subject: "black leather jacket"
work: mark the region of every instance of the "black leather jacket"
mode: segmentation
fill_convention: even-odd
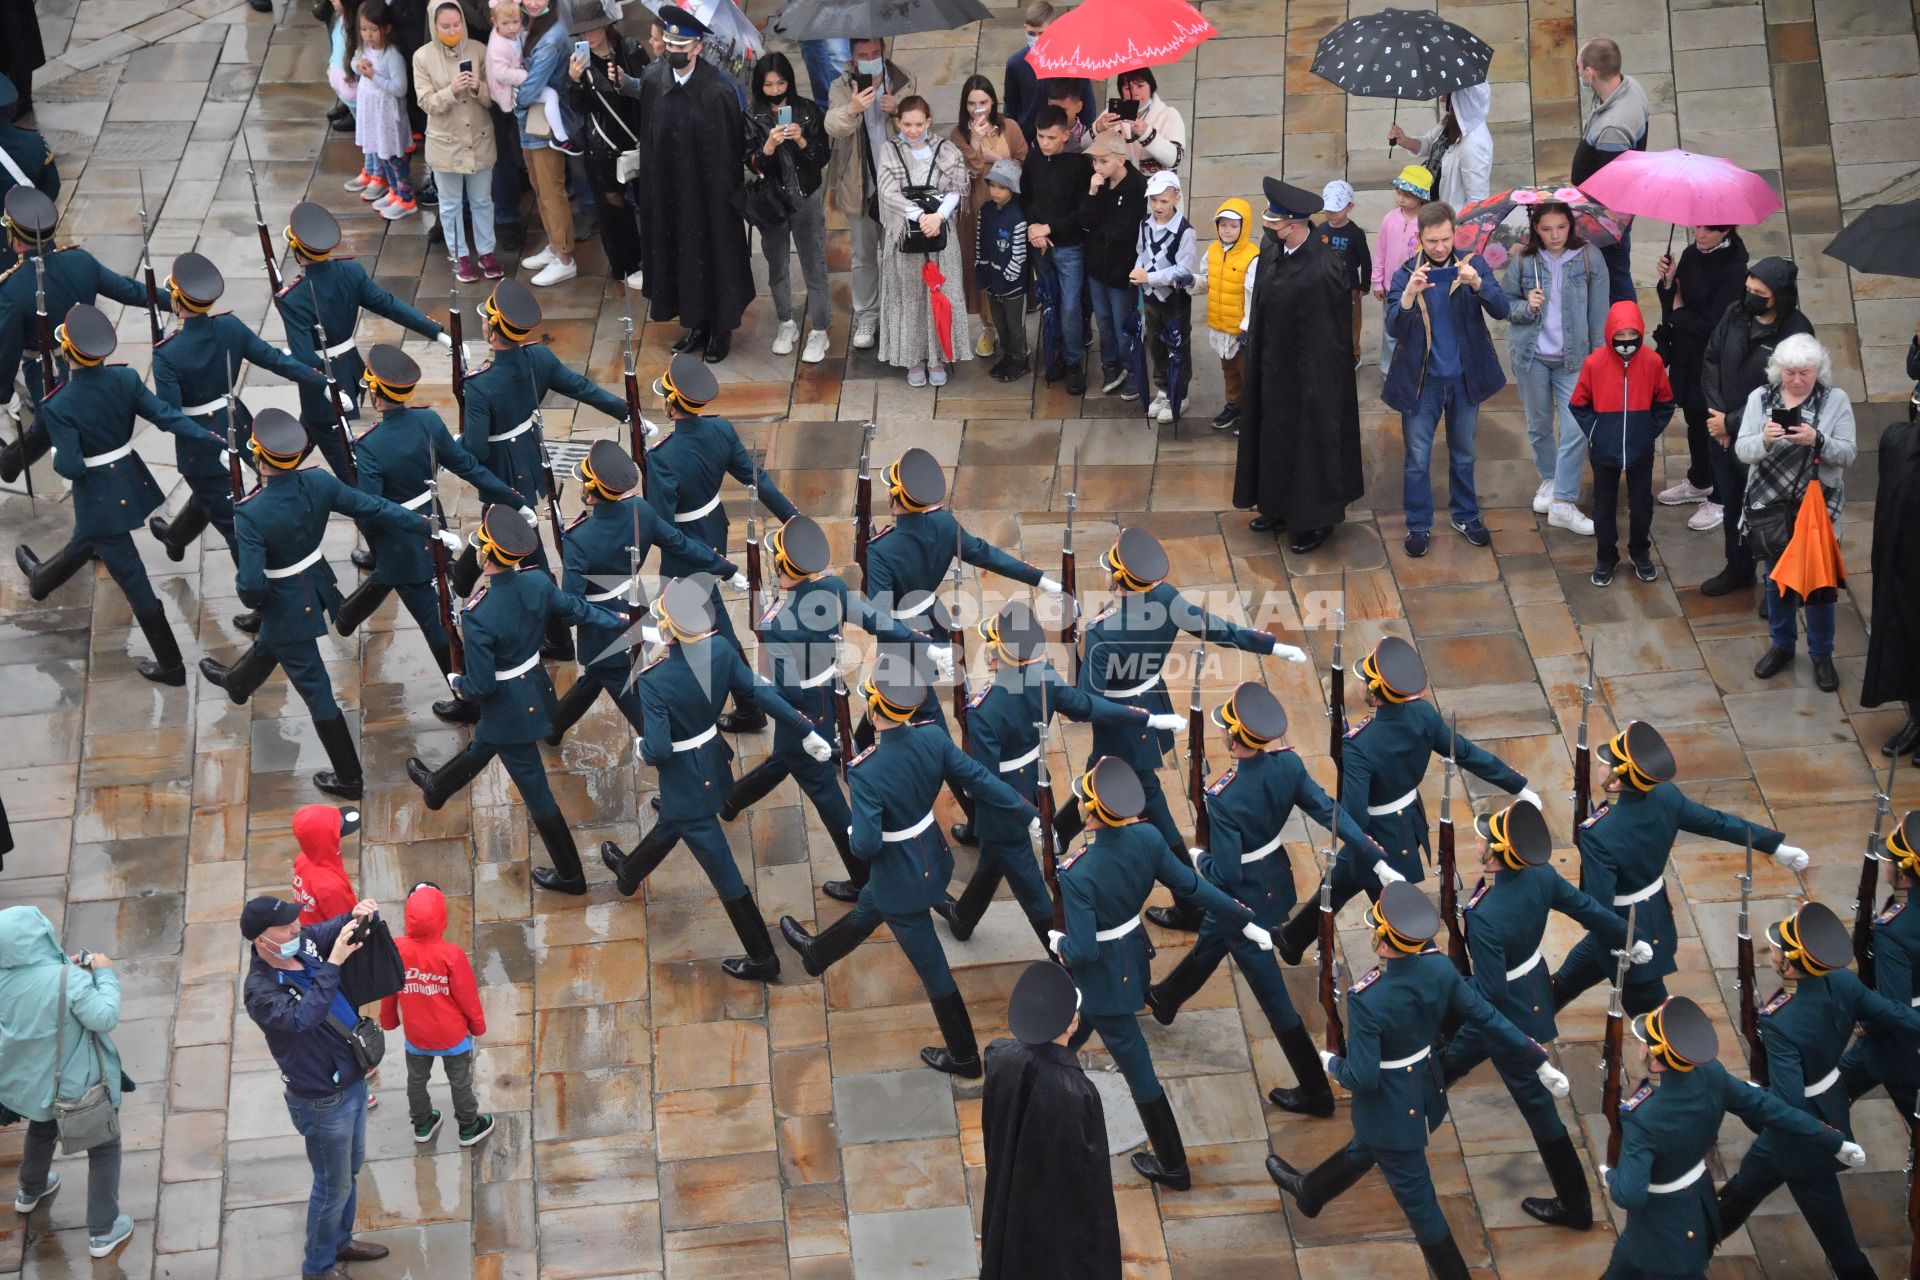
[[[803,140],[799,144],[789,141],[781,144],[773,157],[766,156],[763,147],[774,126],[776,108],[757,97],[750,100],[743,117],[745,163],[758,176],[777,176],[804,195],[811,195],[820,187],[830,154],[829,141],[824,129],[823,116],[814,101],[789,93],[787,103],[793,109],[793,122],[801,127]],[[774,160],[780,164],[780,172],[776,175],[772,167]]]

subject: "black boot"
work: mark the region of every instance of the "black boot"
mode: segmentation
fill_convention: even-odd
[[[348,724],[341,714],[328,719],[315,719],[314,725],[332,767],[314,774],[314,784],[319,790],[343,799],[358,800],[362,798],[363,780],[360,761]]]
[[[263,642],[255,641],[232,666],[225,666],[210,657],[203,657],[198,664],[202,674],[211,683],[225,690],[231,702],[237,705],[244,705],[277,664],[271,651]]]
[[[186,547],[199,537],[208,525],[208,514],[196,504],[190,502],[171,522],[159,515],[152,516],[148,523],[149,530],[162,544],[171,562],[179,562],[184,559]]]
[[[1374,1166],[1372,1158],[1355,1156],[1349,1147],[1342,1147],[1304,1175],[1278,1156],[1268,1156],[1265,1163],[1268,1174],[1283,1193],[1293,1196],[1300,1212],[1307,1218],[1315,1218],[1326,1204],[1350,1188]]]
[[[703,351],[709,337],[705,329],[686,329],[681,337],[673,344],[671,349],[675,354]]]
[[[1907,719],[1903,727],[1882,745],[1881,754],[1889,758],[1912,751],[1920,743],[1920,720],[1916,720],[1910,709]]]
[[[408,778],[422,791],[427,808],[431,811],[438,811],[453,796],[470,784],[484,765],[485,758],[463,751],[450,759],[437,769],[431,768],[417,757],[407,759],[405,767]]]
[[[768,718],[765,712],[752,703],[742,704],[737,695],[733,699],[732,710],[718,716],[716,723],[719,730],[730,735],[750,734],[764,730],[768,723]]]
[[[1470,1280],[1470,1273],[1454,1238],[1450,1234],[1441,1241],[1421,1244],[1420,1248],[1434,1280]]]
[[[1717,1194],[1718,1211],[1722,1224],[1722,1238],[1739,1230],[1751,1215],[1759,1202],[1736,1171],[1735,1176],[1722,1185]]]
[[[369,574],[377,565],[376,554],[371,546],[363,548],[356,547],[350,554],[350,561],[353,566]]]
[[[1150,1101],[1136,1100],[1135,1105],[1145,1128],[1151,1150],[1133,1153],[1131,1164],[1142,1176],[1171,1190],[1186,1191],[1192,1186],[1182,1138],[1168,1098],[1163,1094]]]
[[[1539,1148],[1555,1194],[1553,1198],[1528,1197],[1522,1200],[1522,1208],[1530,1216],[1542,1222],[1579,1231],[1589,1230],[1593,1223],[1591,1198],[1582,1161],[1569,1136],[1564,1133]]]
[[[735,781],[719,813],[721,820],[729,824],[776,788],[790,773],[789,767],[770,755]]]
[[[1217,965],[1204,965],[1195,959],[1196,949],[1190,949],[1164,980],[1149,986],[1146,997],[1146,1002],[1154,1017],[1162,1025],[1172,1025],[1181,1006],[1203,987]]]
[[[350,636],[376,611],[393,589],[389,586],[378,582],[371,576],[362,581],[361,585],[345,598],[335,617],[335,628],[340,636]]]
[[[640,841],[630,854],[622,854],[616,843],[602,842],[600,853],[602,861],[615,875],[617,889],[623,897],[631,897],[638,887],[660,864],[677,844],[677,839],[668,837],[664,824],[656,824]]]
[[[930,1001],[946,1046],[923,1048],[919,1057],[925,1065],[936,1070],[969,1079],[982,1077],[983,1070],[976,1039],[962,996],[956,991]]]
[[[968,847],[977,847],[979,841],[971,823],[964,821],[950,825],[949,832],[952,842]]]
[[[562,618],[555,616],[549,618],[545,636],[539,653],[543,660],[565,662],[574,660],[576,653],[573,632]]]
[[[723,362],[730,353],[732,334],[731,330],[719,329],[712,332],[705,345],[703,358],[705,363],[712,364]]]
[[[861,929],[854,922],[854,916],[850,911],[817,935],[810,934],[792,916],[783,916],[779,922],[782,935],[801,957],[803,967],[810,977],[819,977],[830,966],[851,953],[871,933],[871,929]]]
[[[1317,1050],[1303,1023],[1278,1036],[1279,1044],[1297,1080],[1297,1087],[1292,1089],[1277,1087],[1268,1092],[1268,1100],[1281,1110],[1320,1118],[1332,1117],[1335,1109],[1334,1097]]]
[[[745,957],[728,958],[722,961],[722,968],[729,976],[748,981],[771,981],[779,977],[780,963],[768,930],[752,893],[748,892],[739,897],[722,903],[746,951]]]
[[[156,607],[151,613],[135,614],[135,618],[153,651],[153,659],[139,662],[137,670],[142,677],[160,684],[178,687],[185,686],[186,676],[182,655],[163,608]]]
[[[1297,908],[1294,916],[1272,934],[1276,955],[1284,965],[1293,966],[1300,963],[1306,950],[1317,942],[1319,926],[1319,905],[1317,892],[1312,894]]]
[[[257,635],[262,621],[260,613],[256,610],[235,615],[232,619],[232,625],[243,634],[252,635]]]
[[[588,889],[581,862],[572,833],[563,815],[557,812],[534,821],[553,867],[534,867],[530,878],[537,887],[574,896],[584,896]]]
[[[821,885],[822,892],[831,899],[850,904],[856,902],[870,875],[869,864],[855,857],[851,851],[849,833],[844,829],[833,829],[828,832],[848,876],[846,880],[830,880]]]
[[[1145,914],[1149,922],[1171,930],[1198,931],[1206,917],[1204,910],[1189,900],[1177,899],[1171,907],[1149,907]]]
[[[997,862],[982,856],[958,901],[948,896],[932,909],[949,924],[952,935],[957,941],[968,941],[1004,878]]]
[[[51,439],[46,427],[37,420],[32,426],[18,431],[0,452],[0,482],[11,483],[19,478],[23,465],[23,460],[28,458],[37,463],[51,448]]]
[[[74,544],[67,544],[49,560],[41,561],[29,547],[22,545],[16,548],[16,564],[27,578],[30,597],[35,601],[43,601],[87,564],[90,557],[84,549]]]
[[[552,717],[552,731],[544,740],[549,747],[560,747],[565,736],[593,706],[601,687],[582,673],[576,678],[574,683],[558,701]]]
[[[461,551],[452,564],[449,574],[450,586],[454,594],[464,598],[470,595],[481,574],[477,550],[469,543]]]

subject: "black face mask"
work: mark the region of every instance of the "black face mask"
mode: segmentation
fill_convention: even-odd
[[[788,96],[786,93],[776,95],[772,94],[765,94],[765,100],[771,106],[776,108],[786,103]]]
[[[667,57],[670,67],[676,70],[683,70],[690,65],[692,57],[691,53],[686,51],[669,51]]]
[[[1618,338],[1612,344],[1613,350],[1624,360],[1630,360],[1642,346],[1642,339],[1638,337],[1632,338]]]
[[[1773,307],[1773,299],[1761,294],[1749,291],[1744,295],[1743,304],[1745,309],[1750,315],[1757,316],[1764,314]]]

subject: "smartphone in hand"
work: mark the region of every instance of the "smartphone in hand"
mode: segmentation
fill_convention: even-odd
[[[1450,288],[1453,283],[1458,277],[1458,265],[1450,264],[1445,266],[1429,267],[1427,274],[1427,281],[1431,287],[1442,289]]]
[[[474,65],[471,59],[462,59],[458,65],[458,70],[462,73],[472,73]]]
[[[791,105],[782,105],[777,112],[777,124],[784,127],[793,124],[793,110]]]
[[[1133,121],[1138,120],[1140,105],[1138,101],[1130,99],[1114,100],[1117,104],[1115,111],[1119,118],[1126,121]]]

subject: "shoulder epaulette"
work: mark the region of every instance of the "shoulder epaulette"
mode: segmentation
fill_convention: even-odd
[[[1081,842],[1078,847],[1061,855],[1058,862],[1058,871],[1062,873],[1066,872],[1082,858],[1092,845],[1089,837],[1089,840]]]
[[[39,402],[42,406],[51,401],[70,384],[66,381],[61,381],[51,389],[44,392],[41,397]]]
[[[473,592],[467,597],[463,606],[463,611],[469,611],[475,608],[485,599],[489,589],[489,584],[484,576]]]
[[[1351,995],[1360,993],[1379,980],[1385,971],[1382,967],[1376,966],[1363,976],[1350,988],[1349,993]]]
[[[1492,886],[1491,882],[1483,879],[1476,888],[1464,905],[1463,910],[1472,910],[1489,890]]]
[[[848,767],[852,768],[859,765],[872,756],[877,747],[877,742],[859,753],[849,761]]]
[[[284,299],[290,296],[298,285],[305,279],[303,274],[285,283],[281,289],[274,296],[276,300]]]
[[[1890,899],[1882,911],[1875,916],[1875,923],[1882,924],[1889,923],[1899,916],[1905,909],[1907,904],[1905,900],[1896,896]]]
[[[1087,620],[1087,626],[1096,625],[1117,613],[1119,606],[1117,602],[1110,602],[1105,608]]]
[[[1237,767],[1227,770],[1206,789],[1205,794],[1210,797],[1219,795],[1237,776]]]
[[[591,515],[591,509],[583,509],[581,513],[565,525],[563,532],[570,533],[586,521]]]
[[[1792,998],[1793,992],[1783,988],[1757,1010],[1758,1016],[1769,1016],[1785,1006]]]
[[[1591,827],[1601,818],[1609,812],[1612,806],[1608,803],[1603,803],[1594,809],[1589,816],[1581,825],[1583,829]]]
[[[967,702],[967,708],[972,709],[978,708],[995,688],[994,684],[988,683],[970,696]]]
[[[1362,730],[1374,721],[1373,715],[1368,715],[1357,724],[1348,729],[1344,736],[1347,739],[1352,739]]]
[[[873,542],[877,541],[893,531],[898,526],[895,524],[890,524],[882,528],[873,531],[869,534],[868,545],[871,546]]]
[[[784,600],[774,598],[763,611],[759,625],[763,628],[772,624],[784,606]]]
[[[17,272],[29,261],[29,257],[23,255],[3,271],[0,271],[0,284],[4,282]]]
[[[245,494],[240,498],[233,501],[235,506],[241,505],[252,500],[260,494],[265,492],[266,486],[263,484],[257,486],[253,489]]]
[[[672,646],[662,645],[642,670],[643,674],[664,662],[670,657],[673,651]]]
[[[494,362],[491,358],[479,366],[468,370],[463,375],[463,383],[488,372],[494,367]]]
[[[1645,1102],[1648,1098],[1652,1097],[1655,1091],[1652,1082],[1644,1079],[1635,1091],[1620,1103],[1620,1109],[1622,1113],[1630,1112]]]

